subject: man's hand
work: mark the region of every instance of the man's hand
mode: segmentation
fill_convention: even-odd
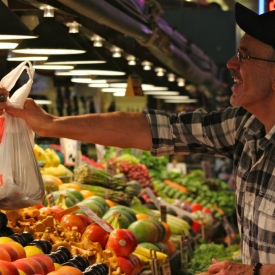
[[[253,266],[239,263],[231,261],[221,261],[221,262],[215,259],[212,259],[212,265],[209,266],[208,270],[209,274],[213,274],[232,275],[248,275],[252,274],[253,268]]]
[[[0,115],[4,114],[3,113],[3,109],[4,110],[6,106],[6,102],[9,95],[9,93],[4,87],[0,86]]]

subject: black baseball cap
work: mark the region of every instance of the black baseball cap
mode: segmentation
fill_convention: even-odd
[[[260,15],[249,9],[236,1],[235,8],[235,16],[236,22],[241,29],[246,33],[258,40],[266,44],[271,45],[275,50],[275,11],[266,12]]]

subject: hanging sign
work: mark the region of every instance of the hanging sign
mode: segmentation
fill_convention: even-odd
[[[127,80],[127,84],[126,93],[125,95],[130,97],[139,96],[143,96],[142,83],[141,79],[139,75],[133,74],[135,75],[129,75],[128,79]]]
[[[80,147],[81,143],[79,141],[65,138],[60,138],[61,149],[64,156],[64,165],[69,166],[76,166],[76,167],[80,164],[81,158],[81,151]]]

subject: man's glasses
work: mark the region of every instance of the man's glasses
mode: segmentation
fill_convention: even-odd
[[[275,60],[265,59],[251,56],[243,54],[241,54],[238,50],[237,55],[238,61],[241,62],[242,60],[251,59],[260,60],[270,62],[275,62]]]

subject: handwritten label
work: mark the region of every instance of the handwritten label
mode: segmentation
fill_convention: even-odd
[[[78,162],[79,162],[78,159],[80,155],[80,151],[79,153],[80,147],[80,143],[79,141],[65,138],[61,138],[60,141],[62,149],[62,151],[64,155],[64,164],[70,166],[77,166]]]
[[[159,211],[160,209],[160,205],[159,201],[153,192],[151,188],[147,187],[146,187],[144,191],[146,192],[150,199],[154,204],[157,208]]]
[[[114,229],[108,224],[97,216],[97,214],[92,211],[89,207],[80,205],[78,207],[82,210],[95,222],[105,230],[106,232],[111,233]]]

